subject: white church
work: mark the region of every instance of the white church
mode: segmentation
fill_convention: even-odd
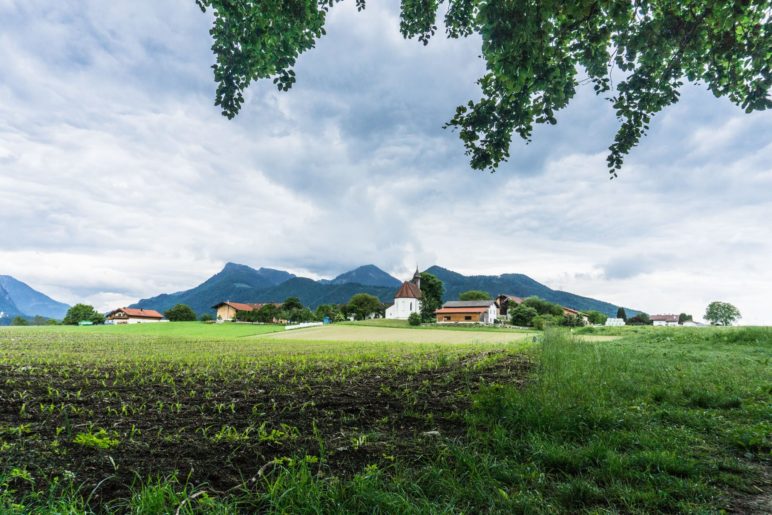
[[[405,281],[398,290],[395,295],[394,304],[386,309],[385,317],[388,319],[397,319],[406,320],[413,313],[420,313],[421,309],[421,300],[422,296],[420,286],[420,274],[417,269],[411,281]]]

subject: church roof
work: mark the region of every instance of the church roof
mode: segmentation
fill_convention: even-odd
[[[419,287],[412,282],[405,281],[401,286],[395,295],[395,298],[410,298],[421,299],[422,297],[421,291]]]

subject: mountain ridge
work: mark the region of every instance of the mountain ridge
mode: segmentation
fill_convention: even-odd
[[[178,303],[187,304],[199,314],[212,312],[212,306],[219,302],[230,301],[251,303],[268,302],[281,302],[291,296],[298,297],[303,304],[313,309],[322,304],[345,304],[355,293],[367,293],[377,296],[383,303],[390,303],[401,281],[373,265],[364,265],[343,273],[331,280],[316,280],[297,276],[285,271],[265,268],[255,269],[249,266],[228,262],[222,270],[195,287],[184,291],[142,299],[131,306],[164,311]],[[611,303],[559,290],[554,290],[524,274],[510,273],[493,276],[479,275],[469,276],[435,265],[425,271],[439,277],[445,285],[445,300],[457,298],[461,292],[474,289],[486,291],[492,296],[507,294],[525,297],[534,295],[570,308],[581,310],[594,309],[613,316],[618,306]],[[355,281],[374,282],[382,284],[365,284]]]
[[[39,291],[34,289],[25,283],[9,275],[0,275],[0,311],[4,314],[0,319],[1,323],[10,323],[11,319],[17,316],[28,318],[39,316],[55,319],[63,319],[70,305],[55,300]]]

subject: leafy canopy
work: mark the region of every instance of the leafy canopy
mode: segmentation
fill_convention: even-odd
[[[741,318],[740,311],[732,304],[724,302],[714,301],[707,306],[704,318],[709,321],[713,325],[718,325],[727,326],[732,325],[732,323]]]
[[[383,310],[382,302],[376,297],[370,294],[364,293],[359,293],[352,296],[348,304],[348,309],[349,313],[354,315],[357,320],[364,320],[374,313],[379,315]]]
[[[459,294],[459,300],[465,301],[482,300],[491,300],[491,296],[488,292],[480,290],[469,290]]]
[[[185,304],[177,304],[165,312],[164,313],[164,317],[173,322],[182,321],[195,321],[197,316],[191,307]]]
[[[459,107],[446,126],[458,130],[473,169],[494,171],[508,157],[513,132],[529,142],[535,124],[557,124],[556,113],[568,105],[580,84],[591,83],[596,93],[607,97],[621,123],[606,157],[610,173],[615,178],[627,155],[648,129],[652,116],[679,100],[679,90],[685,81],[704,83],[716,97],[727,97],[747,112],[772,107],[768,94],[772,81],[772,11],[769,0],[727,1],[703,0],[579,0],[573,2],[520,0],[402,0],[400,31],[405,38],[416,38],[425,45],[437,31],[437,13],[444,2],[444,29],[449,39],[479,35],[482,40],[481,56],[486,62],[486,72],[478,81],[483,96]],[[213,67],[217,87],[215,103],[229,119],[235,117],[244,103],[243,91],[255,80],[272,78],[279,90],[287,91],[296,81],[294,67],[300,54],[314,47],[317,39],[323,36],[327,13],[340,0],[195,0],[202,11],[211,10],[215,18],[211,32],[216,63]],[[355,0],[359,11],[365,8],[365,0]]]
[[[431,322],[435,320],[435,311],[441,307],[443,297],[445,292],[444,283],[438,278],[432,274],[423,271],[420,275],[420,287],[422,295],[421,302],[421,318],[423,322]]]
[[[63,320],[63,324],[68,325],[76,325],[83,321],[89,321],[95,324],[100,324],[104,323],[105,319],[104,315],[96,311],[93,306],[85,304],[77,304],[69,308]]]

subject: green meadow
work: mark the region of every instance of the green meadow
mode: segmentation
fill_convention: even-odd
[[[359,324],[289,331],[271,325],[174,323],[115,327],[34,327],[0,329],[0,513],[480,513],[542,513],[769,512],[772,438],[772,330],[765,328],[678,328],[549,330],[545,332],[452,330]]]

